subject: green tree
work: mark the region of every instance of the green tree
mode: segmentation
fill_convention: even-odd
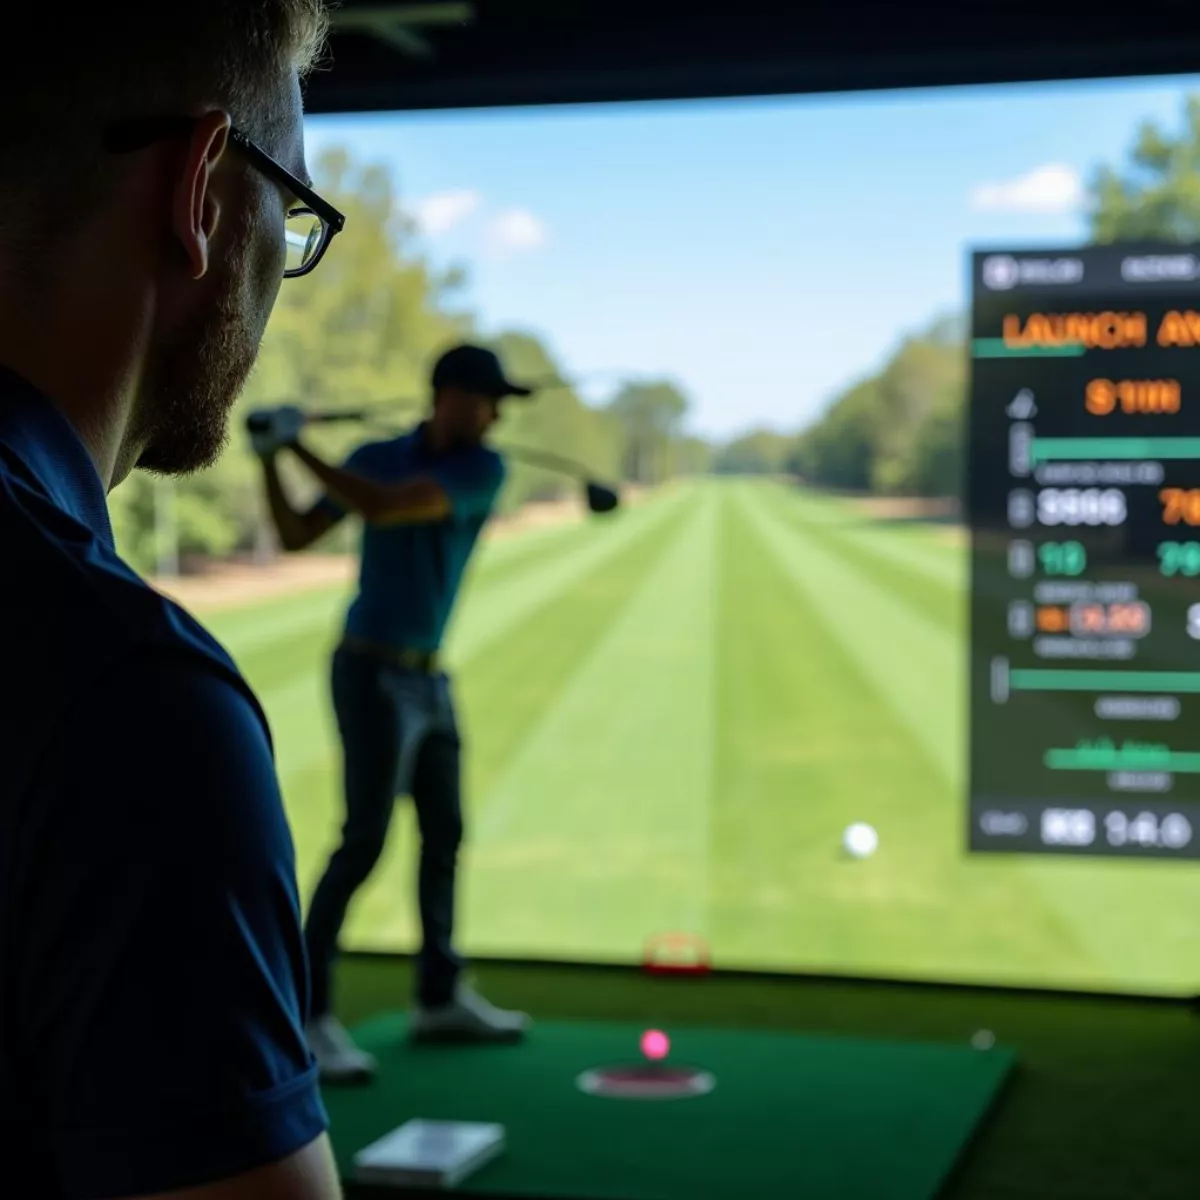
[[[967,365],[963,324],[958,317],[940,319],[922,333],[904,339],[880,372],[856,383],[835,399],[819,420],[799,435],[788,464],[792,472],[813,485],[847,490],[916,495],[956,495],[960,492],[963,449],[962,425],[967,383]]]
[[[963,409],[966,401],[967,363],[964,344],[956,323],[939,322],[925,333],[905,340],[878,378],[879,423],[875,432],[871,478],[872,490],[886,494],[918,494],[928,482],[923,459],[927,452],[923,440],[934,427],[934,414]]]
[[[1200,237],[1200,95],[1191,95],[1185,101],[1181,128],[1174,134],[1149,121],[1140,125],[1124,167],[1104,165],[1096,170],[1090,183],[1090,233],[1095,242],[1136,241],[1196,242]]]
[[[671,446],[670,461],[672,477],[679,476],[692,477],[706,474],[711,471],[715,454],[714,447],[704,438],[693,436],[683,436],[676,439]],[[619,426],[616,432],[619,437]]]
[[[623,468],[625,477],[634,483],[650,484],[663,482],[670,471],[670,447],[681,435],[683,421],[689,409],[688,399],[676,385],[668,381],[632,382],[623,385],[607,408],[623,428],[625,442]]]
[[[755,430],[736,438],[716,450],[713,455],[711,470],[719,474],[742,474],[777,475],[785,470],[793,447],[794,438],[771,430]]]
[[[800,434],[788,466],[793,473],[811,485],[842,490],[866,491],[871,485],[875,440],[875,429],[881,408],[876,380],[868,378],[856,383],[834,401],[822,418]]]

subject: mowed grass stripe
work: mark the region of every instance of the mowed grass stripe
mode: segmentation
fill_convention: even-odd
[[[572,681],[602,645],[628,605],[695,515],[691,509],[674,504],[664,519],[617,551],[596,561],[589,572],[556,595],[554,602],[532,609],[468,661],[456,675],[456,694],[464,733],[468,843],[462,904],[513,906],[525,921],[531,918],[561,953],[581,931],[536,900],[523,871],[503,867],[498,873],[479,866],[475,849],[498,783],[527,750],[526,743],[557,713]],[[352,913],[347,936],[358,945],[384,948],[408,945],[415,936],[412,909],[415,829],[410,805],[402,804],[384,857]],[[544,773],[529,779],[516,799],[521,822],[542,813],[553,823],[557,807],[567,802],[559,777]],[[622,742],[602,739],[602,730],[568,732],[557,752],[568,757],[584,752],[589,743],[609,758],[620,758]],[[586,864],[588,849],[583,833],[570,837],[579,854],[560,865],[565,878]],[[607,689],[600,698],[604,707],[630,702],[619,689]],[[509,849],[523,850],[524,835],[507,841]],[[479,883],[472,882],[481,871],[487,876]]]
[[[487,953],[584,954],[604,959],[636,959],[647,935],[664,930],[707,930],[711,756],[714,737],[714,633],[716,497],[706,490],[698,494],[693,511],[607,630],[488,792],[475,831],[467,890],[470,945]]]
[[[736,498],[749,524],[777,557],[783,570],[810,602],[821,623],[847,647],[864,677],[885,701],[949,782],[957,785],[964,775],[963,751],[965,687],[962,640],[946,626],[924,616],[914,607],[899,603],[869,575],[862,572],[786,512],[786,497],[770,489],[737,484]]]
[[[475,554],[471,569],[473,580],[495,582],[509,573],[523,571],[528,560],[545,555],[555,555],[578,547],[580,543],[604,537],[604,528],[592,519],[572,519],[564,523],[538,528],[530,528],[483,539]]]
[[[577,549],[588,541],[603,539],[613,527],[639,523],[643,511],[671,500],[691,486],[686,480],[666,485],[645,494],[635,503],[601,519],[582,510],[564,521],[541,526],[526,527],[510,532],[503,530],[499,522],[493,525],[477,550],[471,567],[472,575],[477,580],[498,581],[505,573],[522,570],[526,559]]]
[[[912,734],[853,647],[855,624],[842,624],[814,592],[845,600],[822,560],[792,553],[799,548],[769,536],[754,515],[754,495],[736,486],[724,522],[719,617],[718,746],[712,825],[714,853],[710,907],[714,953],[726,966],[987,978],[1002,970],[1034,976],[1048,960],[1085,972],[1094,968],[1071,930],[1053,912],[1028,900],[1008,863],[969,864],[963,859],[960,796]],[[856,863],[840,853],[841,832],[855,819],[871,823],[881,832],[881,848],[873,858]],[[803,582],[791,564],[806,562]]]
[[[966,588],[968,561],[966,545],[956,546],[945,537],[944,529],[932,523],[889,521],[862,513],[845,500],[817,492],[792,489],[788,494],[810,525],[826,525],[871,553],[899,564],[944,586],[961,590]]]
[[[681,490],[633,509],[599,518],[576,531],[569,544],[539,542],[539,553],[520,558],[521,570],[493,575],[468,576],[446,640],[446,657],[451,669],[459,669],[534,613],[552,604],[576,583],[639,540],[652,534],[684,509],[689,492]]]
[[[858,521],[837,519],[830,514],[826,504],[778,488],[763,495],[772,502],[772,511],[803,531],[805,535],[860,572],[896,602],[907,607],[922,620],[942,629],[958,638],[966,627],[968,608],[965,567],[956,580],[948,582],[946,573],[932,573],[923,568],[918,557],[906,561],[901,553],[883,549],[878,536],[864,536]]]

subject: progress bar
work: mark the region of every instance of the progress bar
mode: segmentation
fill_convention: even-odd
[[[1200,694],[1200,672],[1142,671],[1123,672],[1119,671],[1055,669],[1014,669],[1009,672],[1009,689],[1014,691],[1139,692],[1171,692]]]
[[[1075,343],[1058,346],[1027,346],[1013,347],[1008,345],[1003,338],[975,338],[973,342],[973,357],[978,358],[1062,357],[1082,356],[1087,350],[1082,343]]]
[[[1187,459],[1200,458],[1200,438],[1161,438],[1035,438],[1029,450],[1033,463],[1070,460],[1121,459]]]
[[[1045,766],[1054,770],[1099,771],[1164,771],[1174,773],[1200,773],[1200,753],[1192,752],[1133,751],[1112,749],[1062,749],[1049,749],[1044,756]]]

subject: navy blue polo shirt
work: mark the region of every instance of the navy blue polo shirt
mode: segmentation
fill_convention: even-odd
[[[324,1132],[326,1121],[303,1031],[308,983],[290,834],[281,803],[265,717],[228,655],[187,613],[142,582],[115,553],[102,484],[86,449],[59,411],[23,381],[0,368],[0,656],[6,700],[0,735],[0,1190],[13,1196],[93,1199],[170,1190],[223,1179],[287,1157]]]
[[[439,649],[472,551],[506,477],[503,460],[494,450],[479,444],[436,454],[429,449],[422,425],[395,439],[367,444],[354,451],[345,462],[345,469],[378,482],[397,483],[422,476],[435,479],[450,498],[451,512],[444,520],[411,524],[363,525],[359,589],[346,618],[346,633],[397,649],[432,651]],[[344,510],[328,496],[320,502],[336,519],[344,515]]]

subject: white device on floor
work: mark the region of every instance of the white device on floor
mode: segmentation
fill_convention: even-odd
[[[500,1155],[505,1150],[505,1129],[498,1124],[412,1119],[362,1150],[355,1156],[356,1178],[359,1182],[403,1187],[452,1188],[469,1175]]]

